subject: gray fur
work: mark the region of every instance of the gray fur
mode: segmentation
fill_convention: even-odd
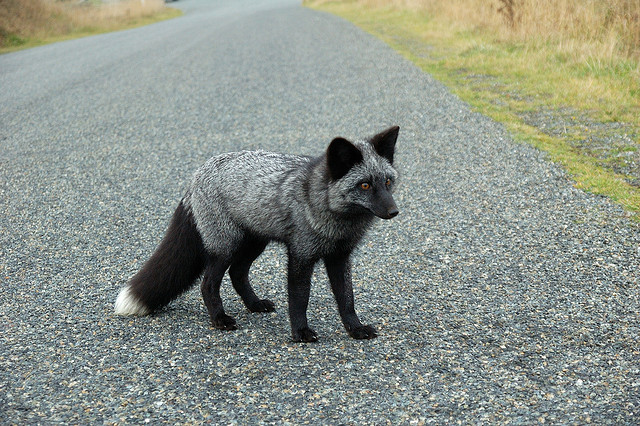
[[[387,160],[377,154],[368,141],[361,141],[353,144],[361,150],[364,160],[356,165],[342,178],[336,181],[329,181],[326,162],[308,157],[258,151],[246,151],[222,154],[212,158],[197,171],[183,200],[184,205],[191,207],[198,230],[208,251],[218,256],[227,257],[233,254],[247,232],[272,240],[279,241],[293,247],[294,251],[310,259],[317,259],[336,249],[336,242],[348,240],[351,247],[359,241],[371,224],[373,216],[348,217],[355,203],[369,209],[370,200],[357,187],[359,181],[376,179],[379,185],[387,178],[397,179],[397,172]]]

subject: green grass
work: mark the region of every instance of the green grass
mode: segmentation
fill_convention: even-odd
[[[636,174],[640,169],[619,153],[637,151],[640,132],[640,67],[637,60],[626,59],[604,61],[594,59],[580,60],[570,51],[563,51],[547,42],[507,42],[499,40],[480,29],[465,29],[421,12],[410,11],[395,7],[365,7],[355,2],[338,1],[317,3],[310,2],[313,7],[339,15],[386,42],[404,56],[441,81],[478,111],[504,124],[518,142],[527,143],[549,153],[551,160],[562,165],[575,181],[576,187],[608,197],[621,205],[637,219],[640,215],[640,190]],[[540,111],[566,123],[564,128],[551,132],[531,120]],[[598,151],[583,140],[618,141],[608,149]]]
[[[28,43],[28,40],[19,36],[15,34],[7,34],[5,38],[5,43],[8,49],[9,48],[18,48]],[[0,48],[0,53],[2,52],[2,48]]]

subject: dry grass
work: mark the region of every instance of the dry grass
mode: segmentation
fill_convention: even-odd
[[[154,16],[166,9],[163,0],[128,0],[106,3],[98,1],[86,1],[81,3],[76,0],[0,0],[0,47],[22,44],[34,40],[43,40],[66,36],[76,33],[86,33],[107,31],[134,24],[140,20]]]
[[[404,10],[423,11],[433,16],[446,19],[453,25],[471,30],[477,29],[493,33],[499,39],[512,42],[520,41],[557,44],[562,51],[585,58],[595,58],[599,60],[608,60],[619,57],[640,58],[640,0],[458,0],[454,1],[440,0],[353,0],[357,3],[372,7],[394,7]]]

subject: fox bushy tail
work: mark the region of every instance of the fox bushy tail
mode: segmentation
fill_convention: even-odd
[[[119,315],[146,315],[167,304],[192,286],[197,278],[201,275],[206,263],[206,254],[202,239],[196,227],[195,221],[190,209],[181,202],[177,208],[172,218],[166,234],[153,254],[145,263],[141,269],[121,291],[115,303],[115,313]]]

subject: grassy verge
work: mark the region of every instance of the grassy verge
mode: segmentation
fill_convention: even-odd
[[[386,42],[403,55],[447,85],[451,90],[479,111],[505,124],[517,140],[531,144],[549,153],[552,161],[562,164],[571,175],[579,188],[608,197],[624,206],[637,220],[640,216],[640,27],[639,0],[619,0],[620,10],[596,10],[571,9],[570,4],[615,5],[616,1],[581,2],[573,0],[559,0],[555,2],[522,2],[469,0],[450,2],[443,0],[373,0],[330,1],[305,1],[308,6],[342,16]],[[639,7],[626,9],[626,4]]]
[[[126,0],[115,2],[103,3],[99,0],[92,0],[81,2],[74,0],[55,1],[51,0],[0,0],[0,54],[58,41],[136,27],[180,16],[180,11],[166,7],[163,0]]]

